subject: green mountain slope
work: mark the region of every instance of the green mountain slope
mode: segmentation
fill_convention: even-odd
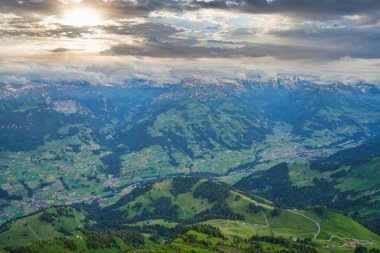
[[[252,252],[247,250],[251,247],[271,248],[267,252],[277,249],[308,248],[322,252],[353,252],[353,249],[343,244],[364,245],[370,248],[380,248],[380,237],[346,216],[329,211],[324,208],[316,208],[306,211],[274,207],[270,202],[253,196],[249,197],[243,192],[238,191],[225,184],[205,179],[189,177],[179,177],[137,187],[115,203],[105,207],[101,207],[95,204],[91,205],[78,204],[71,207],[55,207],[9,223],[3,227],[0,236],[0,246],[5,247],[26,246],[33,252],[70,252],[72,246],[77,250],[88,250],[88,252],[97,252],[101,248],[107,248],[111,252],[146,249],[140,252],[159,252],[167,247],[168,251],[178,249],[182,252],[219,252],[217,247],[223,247],[228,252],[233,252],[239,248]],[[336,249],[324,248],[328,245],[335,245]],[[55,238],[65,237],[70,242]],[[43,239],[44,242],[32,243]],[[314,252],[301,250],[296,252]]]
[[[380,165],[380,146],[378,142],[363,144],[357,147],[338,152],[329,157],[308,162],[304,162],[298,161],[290,163],[283,163],[275,166],[265,171],[259,171],[255,172],[236,183],[237,187],[272,200],[279,204],[300,208],[304,208],[309,206],[320,205],[328,206],[335,209],[342,210],[378,230],[380,226],[379,214],[380,206],[380,192],[378,183],[380,179],[379,167]]]

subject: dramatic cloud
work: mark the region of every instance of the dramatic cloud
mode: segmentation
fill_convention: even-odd
[[[145,62],[154,68],[169,74],[165,78],[179,77],[173,72],[201,73],[190,69],[197,69],[198,60],[203,61],[202,70],[221,75],[231,75],[227,67],[229,63],[246,73],[247,61],[252,68],[279,71],[309,72],[316,76],[321,76],[325,73],[315,73],[316,66],[329,66],[330,77],[354,76],[359,77],[373,76],[373,67],[380,64],[380,1],[374,0],[183,0],[0,0],[0,64],[29,63],[34,66],[42,63],[45,70],[51,64],[56,70],[60,64],[63,69],[73,65],[90,66],[110,59],[118,64],[125,65],[125,69],[137,71],[139,76],[157,76],[153,73],[146,73],[128,65]],[[17,73],[1,71],[3,77],[16,77]],[[361,68],[353,68],[346,64],[356,65],[357,60],[366,65]],[[171,60],[177,64],[167,64],[164,71],[161,64]],[[90,78],[91,74],[87,72],[83,77]],[[219,62],[216,70],[215,59]],[[344,61],[345,70],[340,66]],[[48,71],[40,71],[40,75]],[[25,73],[24,78],[29,79]]]

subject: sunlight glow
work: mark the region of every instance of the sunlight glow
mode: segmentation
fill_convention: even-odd
[[[95,10],[91,9],[88,9],[81,8],[77,9],[72,9],[67,11],[62,22],[62,24],[67,25],[80,27],[85,26],[95,26],[99,25],[102,21],[101,17],[100,16]]]

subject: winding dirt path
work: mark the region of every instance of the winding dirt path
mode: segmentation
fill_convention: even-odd
[[[28,223],[27,226],[28,228],[34,236],[39,240],[42,240],[33,230],[29,225]]]
[[[302,213],[299,212],[295,209],[291,210],[287,210],[287,211],[301,216],[313,222],[317,227],[318,228],[317,233],[314,234],[314,240],[316,240],[319,235],[321,231],[321,228],[319,223],[311,218]]]
[[[267,219],[267,217],[263,210],[260,208],[260,210],[262,213],[264,217],[266,222],[266,226],[262,226],[265,227],[269,228],[269,223]]]
[[[80,225],[77,217],[77,213],[75,208],[73,208],[74,216],[76,223],[79,228]]]
[[[255,204],[256,206],[257,204],[260,208],[260,210],[264,217],[266,224],[267,225],[259,225],[264,228],[269,228],[269,223],[266,215],[262,209],[260,203],[249,198],[242,194],[238,193],[236,194],[240,195],[244,200],[246,200]]]

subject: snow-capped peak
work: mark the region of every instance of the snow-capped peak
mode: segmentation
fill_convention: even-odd
[[[267,83],[274,88],[279,88],[292,89],[297,88],[301,85],[302,85],[306,82],[304,77],[303,77],[299,75],[287,75],[277,74]]]

